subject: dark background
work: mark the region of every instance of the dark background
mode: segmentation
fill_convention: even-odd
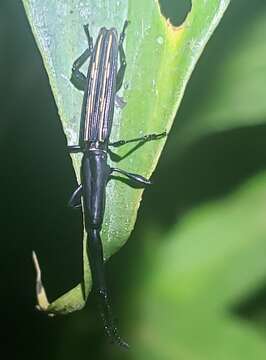
[[[40,255],[42,265],[50,263],[44,270],[45,281],[49,286],[49,297],[54,298],[78,282],[81,277],[81,246],[82,230],[80,214],[67,209],[66,203],[76,184],[75,177],[70,158],[66,149],[66,142],[44,68],[20,1],[0,1],[0,77],[1,81],[0,100],[1,129],[0,134],[1,174],[0,178],[1,200],[1,249],[0,253],[1,297],[1,313],[2,345],[7,347],[9,359],[25,358],[58,359],[53,351],[60,335],[73,320],[76,325],[81,317],[88,317],[88,323],[86,329],[75,326],[77,333],[74,338],[64,340],[73,342],[73,347],[83,346],[84,351],[94,348],[94,358],[104,358],[106,341],[96,314],[86,310],[69,316],[50,319],[35,310],[35,275],[31,258],[32,248]],[[208,95],[208,85],[213,79],[216,64],[223,61],[223,56],[253,18],[265,5],[264,1],[238,1],[234,0],[198,64],[189,85],[179,112],[179,121],[174,126],[153,178],[155,186],[146,190],[134,232],[127,244],[108,264],[108,279],[116,312],[123,306],[129,281],[134,275],[134,269],[128,269],[127,273],[121,271],[130,257],[137,257],[141,250],[141,235],[145,230],[145,224],[154,221],[167,230],[176,220],[177,215],[181,215],[196,204],[223,195],[266,165],[266,126],[257,126],[230,131],[207,137],[196,143],[180,156],[169,155],[179,124],[191,117],[193,104],[197,104],[197,89],[204,82],[203,97]],[[236,309],[243,317],[254,316],[266,307],[266,293],[263,289],[261,293]],[[162,9],[167,16],[174,16],[174,9],[166,6]],[[186,10],[190,4],[186,2],[183,14],[176,23],[183,19]],[[94,300],[90,298],[88,307],[95,307]],[[235,27],[235,19],[239,18],[241,10],[241,20]],[[169,168],[173,180],[169,183]],[[179,202],[172,202],[173,198],[178,198]]]

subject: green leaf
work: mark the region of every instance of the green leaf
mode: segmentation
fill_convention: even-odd
[[[192,9],[181,27],[175,28],[161,15],[158,1],[127,0],[127,3],[115,0],[85,0],[76,4],[69,0],[59,0],[55,2],[44,0],[22,0],[35,37],[44,61],[67,139],[68,144],[77,144],[82,94],[72,87],[69,81],[72,63],[86,47],[86,38],[83,32],[82,24],[89,23],[92,36],[96,37],[101,26],[115,26],[120,32],[125,18],[131,21],[127,34],[125,47],[128,64],[122,94],[128,104],[122,111],[116,110],[111,136],[112,140],[133,138],[142,134],[169,131],[189,78],[204,47],[220,20],[229,3],[229,0],[198,0],[192,2]],[[102,234],[105,258],[107,259],[124,244],[133,228],[142,194],[141,190],[132,188],[118,181],[110,181],[107,188],[107,203]],[[84,307],[91,285],[90,273],[87,257],[84,250],[84,278],[82,283],[49,305],[39,304],[44,310],[53,313],[67,313]],[[149,177],[154,170],[165,141],[161,140],[148,143],[121,162],[121,168]],[[71,158],[78,178],[79,176],[80,157],[75,155]],[[130,150],[129,146],[119,151],[120,156]],[[38,289],[43,288],[39,277]]]
[[[251,180],[232,195],[213,203],[209,203],[193,211],[182,219],[158,250],[157,254],[160,264],[157,263],[155,254],[153,254],[154,259],[154,268],[159,269],[155,280],[156,286],[152,281],[148,281],[153,292],[159,290],[156,295],[163,299],[164,294],[169,295],[181,304],[188,304],[196,299],[199,304],[207,303],[209,307],[217,309],[232,305],[247,296],[265,280],[266,266],[265,258],[266,248],[266,224],[265,220],[266,206],[266,182],[265,173]],[[173,287],[172,283],[178,283],[178,288]]]
[[[151,311],[149,319],[146,316],[146,323],[139,331],[139,341],[135,344],[136,350],[132,359],[139,360],[151,358],[155,360],[166,359],[195,360],[215,359],[220,360],[236,359],[251,360],[255,357],[259,360],[265,359],[266,353],[266,348],[264,339],[258,335],[254,329],[243,321],[233,318],[233,316],[216,316],[215,314],[194,312],[188,307],[181,307],[178,312],[175,306],[166,304],[168,307],[166,311],[159,316],[161,307],[156,308]]]
[[[265,258],[266,250],[266,223],[265,219],[266,209],[266,172],[250,180],[237,191],[221,200],[211,202],[192,211],[183,217],[170,234],[161,241],[153,243],[153,253],[148,243],[146,255],[139,267],[139,274],[132,295],[135,300],[132,311],[132,322],[130,327],[134,329],[133,340],[136,351],[133,358],[140,359],[214,359],[265,359],[266,355],[266,346],[265,341],[251,324],[237,317],[232,310],[241,300],[245,300],[265,284],[266,264]],[[129,315],[131,309],[127,307],[127,317]],[[145,271],[148,263],[149,271]]]

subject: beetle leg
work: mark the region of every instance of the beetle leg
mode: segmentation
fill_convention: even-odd
[[[73,208],[76,209],[80,208],[81,206],[82,187],[82,185],[79,185],[77,189],[75,190],[71,196],[71,197],[68,203],[68,206]]]
[[[86,25],[83,26],[85,33],[87,37],[88,43],[88,47],[90,51],[91,53],[93,49],[93,39],[90,35],[89,31],[89,27],[87,23]]]
[[[88,28],[88,24],[84,26],[84,30],[87,37],[88,43],[88,47],[74,62],[72,68],[72,72],[71,79],[70,79],[73,85],[78,89],[82,91],[84,91],[87,79],[85,75],[80,71],[81,66],[85,63],[90,56],[93,50],[93,40],[91,36],[90,35]]]
[[[91,51],[88,47],[80,56],[79,58],[75,60],[72,67],[72,71],[71,78],[70,80],[75,87],[79,90],[84,91],[86,83],[86,76],[79,70],[82,65],[84,64],[91,54]]]
[[[119,43],[119,51],[120,67],[117,74],[116,83],[116,92],[119,91],[122,85],[124,77],[127,64],[126,61],[125,53],[123,47],[123,43],[125,36],[125,30],[129,23],[130,22],[126,20],[123,27],[122,33],[120,34]]]
[[[157,134],[153,133],[153,134],[144,135],[144,136],[128,140],[121,140],[111,143],[109,143],[109,146],[118,147],[119,147],[128,143],[134,142],[138,142],[145,143],[149,141],[157,140],[162,138],[166,136],[167,134],[165,131],[164,132]]]
[[[152,184],[152,182],[144,177],[138,174],[128,172],[124,170],[116,168],[110,168],[110,174],[112,174],[114,172],[120,173],[128,177],[128,178],[141,185],[143,185],[143,186]]]
[[[82,152],[82,150],[80,146],[81,145],[69,145],[68,147],[69,153],[75,153]]]

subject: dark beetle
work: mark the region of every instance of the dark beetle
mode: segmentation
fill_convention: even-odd
[[[107,163],[108,146],[118,146],[134,141],[145,142],[163,137],[166,133],[154,134],[126,141],[122,140],[114,143],[109,143],[109,139],[112,125],[116,92],[121,88],[126,67],[126,61],[123,46],[123,42],[128,21],[125,21],[119,40],[116,28],[107,29],[104,27],[100,29],[95,46],[89,32],[87,24],[84,28],[88,41],[88,47],[80,57],[73,63],[71,82],[80,90],[84,91],[80,130],[79,145],[69,146],[69,152],[83,152],[81,167],[81,184],[73,194],[69,202],[70,206],[76,208],[81,206],[81,196],[83,200],[83,206],[85,218],[85,227],[87,234],[88,253],[94,289],[98,297],[106,333],[115,342],[124,347],[129,347],[118,334],[113,320],[105,278],[104,269],[103,249],[100,234],[104,216],[106,197],[106,186],[111,175],[115,172],[121,173],[142,186],[150,184],[149,180],[140,175],[130,173],[121,169],[111,168]],[[90,56],[90,59],[87,76],[80,72],[80,68]],[[120,61],[120,68],[117,70],[118,56]]]

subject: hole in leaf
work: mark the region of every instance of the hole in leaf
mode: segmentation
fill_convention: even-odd
[[[191,9],[192,5],[191,0],[175,0],[177,1],[169,0],[159,0],[159,2],[162,14],[165,18],[170,20],[171,24],[175,26],[180,26],[184,21],[188,13]]]

